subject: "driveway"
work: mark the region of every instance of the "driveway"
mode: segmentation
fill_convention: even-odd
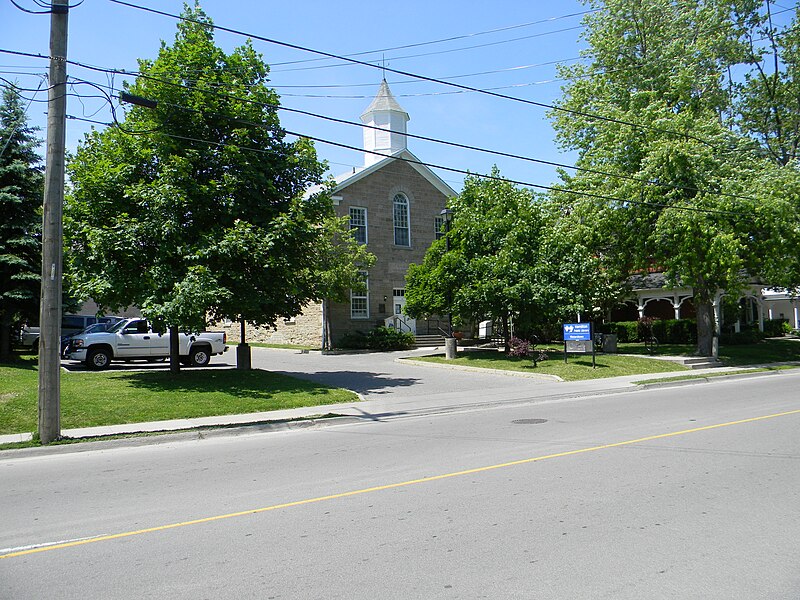
[[[302,353],[294,351],[260,348],[252,348],[252,367],[283,373],[295,377],[355,391],[367,401],[370,412],[383,410],[394,411],[424,406],[430,408],[465,405],[482,405],[513,401],[522,401],[606,387],[596,381],[566,383],[509,375],[459,370],[406,362],[398,359],[426,355],[425,351],[330,355],[317,352]],[[614,385],[616,389],[629,386],[627,382]]]

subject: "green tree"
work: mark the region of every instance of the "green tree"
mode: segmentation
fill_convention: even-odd
[[[10,337],[13,330],[26,320],[38,321],[41,263],[41,210],[43,187],[43,174],[37,149],[42,142],[36,137],[37,129],[29,126],[21,98],[15,89],[9,86],[4,90],[0,107],[0,214],[4,215],[0,221],[0,358],[5,359],[10,356]]]
[[[88,134],[69,166],[73,189],[68,200],[66,233],[70,248],[70,272],[81,292],[111,310],[135,304],[158,326],[169,327],[171,332],[202,329],[208,316],[271,325],[278,318],[296,315],[304,304],[331,291],[321,284],[356,280],[355,261],[366,257],[335,251],[332,239],[349,239],[341,221],[336,221],[327,189],[305,198],[304,193],[311,185],[319,184],[324,170],[309,140],[287,141],[277,116],[278,96],[267,85],[269,69],[248,42],[228,55],[214,44],[212,23],[197,5],[185,8],[173,45],[162,44],[156,60],[140,60],[140,74],[127,92],[155,103],[155,107],[134,105],[117,126]],[[321,270],[334,270],[338,274],[330,277]]]
[[[800,31],[798,27],[799,7],[795,7],[794,19],[782,29],[773,24],[772,2],[754,2],[738,8],[736,17],[743,25],[741,37],[747,49],[746,61],[751,67],[743,82],[737,84],[736,123],[746,135],[757,141],[772,161],[785,167],[797,160],[800,147]]]
[[[586,16],[587,64],[563,69],[568,81],[559,107],[572,112],[553,112],[554,122],[560,144],[579,153],[578,165],[592,171],[579,173],[563,182],[570,191],[588,191],[618,200],[575,199],[605,234],[618,237],[616,264],[632,269],[663,268],[670,284],[693,287],[698,315],[698,354],[713,354],[713,304],[720,289],[736,292],[744,282],[746,272],[759,272],[751,250],[753,218],[758,201],[746,193],[765,164],[749,142],[732,132],[733,82],[726,76],[730,68],[746,59],[748,49],[741,43],[742,25],[731,18],[733,8],[746,4],[714,0],[593,0],[589,4],[598,11]]]
[[[439,240],[429,249],[421,265],[411,265],[406,278],[406,311],[413,317],[452,313],[460,320],[472,321],[486,319],[499,320],[507,347],[511,336],[511,322],[528,331],[588,311],[601,300],[599,296],[607,293],[602,283],[607,275],[600,258],[576,237],[579,226],[565,221],[557,206],[500,178],[496,167],[492,172],[493,179],[467,176],[462,193],[450,202],[453,213],[449,253],[444,240]]]

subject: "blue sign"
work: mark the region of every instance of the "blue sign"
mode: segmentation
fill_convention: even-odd
[[[564,341],[588,341],[592,339],[591,332],[591,323],[579,323],[563,324],[563,337]]]

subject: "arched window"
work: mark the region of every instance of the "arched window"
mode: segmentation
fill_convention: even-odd
[[[393,205],[394,235],[394,245],[410,247],[410,227],[409,202],[405,195],[399,193],[394,196]]]

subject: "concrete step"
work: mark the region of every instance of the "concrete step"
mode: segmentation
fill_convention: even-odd
[[[671,361],[684,366],[690,369],[703,369],[721,367],[725,365],[717,359],[710,357],[668,357]]]
[[[694,364],[705,363],[709,361],[716,361],[716,359],[709,357],[688,357],[683,359],[683,364],[687,366]]]
[[[716,368],[724,366],[719,360],[711,357],[696,357],[694,358],[687,358],[682,361],[682,364],[686,367],[693,370],[699,369]]]
[[[712,358],[702,362],[683,363],[688,367],[693,370],[697,369],[716,368],[725,366],[718,360]]]
[[[415,335],[415,347],[431,347],[444,346],[445,342],[444,337],[440,335]]]

